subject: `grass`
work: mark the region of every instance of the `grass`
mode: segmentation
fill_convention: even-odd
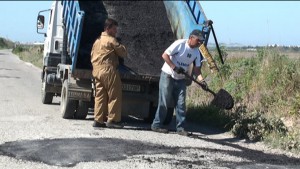
[[[26,62],[30,62],[36,66],[41,67],[42,67],[43,61],[43,46],[29,45],[21,44],[13,42],[10,40],[0,37],[0,49],[13,49],[12,52],[17,55],[18,55],[20,59],[26,61]]]
[[[268,48],[257,48],[256,55],[251,51],[251,57],[247,57],[239,56],[240,50],[235,54],[231,51],[231,56],[226,58],[225,64],[221,65],[217,55],[214,56],[219,64],[220,73],[212,74],[206,65],[203,65],[203,74],[209,79],[208,84],[211,89],[215,91],[221,88],[225,89],[234,97],[235,105],[233,109],[229,111],[219,110],[213,108],[208,104],[213,98],[193,84],[188,89],[187,95],[188,115],[187,119],[212,124],[230,130],[236,137],[248,139],[252,141],[264,141],[268,144],[295,152],[300,150],[300,69],[300,64],[299,57],[295,58],[284,54],[276,48]],[[222,47],[223,56],[227,56],[228,49]]]
[[[227,117],[226,111],[218,109],[218,108],[214,106],[210,106],[209,104],[204,104],[200,105],[188,105],[187,108],[188,106],[187,112],[190,114],[186,117],[188,121],[197,122],[201,124],[212,126],[220,128],[226,127],[226,125],[230,120],[228,115]]]
[[[23,45],[17,45],[13,50],[12,52],[17,55],[18,55],[20,59],[24,61],[29,62],[38,67],[41,68],[43,67],[43,46],[24,45]]]

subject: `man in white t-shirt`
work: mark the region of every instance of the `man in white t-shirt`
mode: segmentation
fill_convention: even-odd
[[[194,63],[194,67],[193,72],[196,76],[198,81],[206,87],[207,86],[201,74],[201,67],[202,57],[200,52],[198,48],[204,42],[204,38],[200,30],[193,30],[190,35],[188,39],[183,39],[177,40],[166,49],[162,56],[165,62],[162,68],[159,85],[159,99],[158,106],[155,117],[151,126],[151,129],[156,132],[167,133],[169,130],[162,128],[162,123],[166,116],[168,107],[172,106],[172,102],[174,102],[175,109],[176,115],[176,129],[178,134],[187,136],[189,134],[185,131],[184,127],[186,112],[186,106],[185,102],[186,96],[186,81],[185,76],[183,73],[187,71],[190,64]]]

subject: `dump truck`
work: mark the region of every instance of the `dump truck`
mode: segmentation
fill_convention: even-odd
[[[118,34],[122,39],[122,43],[128,48],[128,56],[119,67],[122,84],[123,99],[122,108],[122,115],[129,115],[144,119],[149,121],[153,120],[158,102],[158,93],[160,70],[164,62],[161,56],[164,51],[175,39],[188,38],[190,32],[194,29],[202,30],[205,37],[205,44],[207,44],[210,32],[210,27],[206,26],[207,19],[198,1],[82,1],[78,1],[54,1],[50,9],[39,11],[37,19],[37,33],[45,35],[43,58],[43,67],[41,73],[41,100],[43,104],[51,104],[54,96],[61,97],[60,110],[63,118],[69,119],[73,118],[78,119],[85,119],[88,113],[89,108],[93,108],[95,88],[93,84],[92,69],[90,58],[91,49],[94,42],[104,29],[104,20],[109,17],[116,19],[119,23]],[[170,106],[165,122],[166,125],[171,121],[173,114],[174,106]]]

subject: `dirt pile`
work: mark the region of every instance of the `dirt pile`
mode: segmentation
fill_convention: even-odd
[[[125,60],[125,65],[129,67],[139,74],[156,75],[160,75],[161,68],[164,62],[161,56],[165,49],[175,40],[166,12],[163,1],[102,1],[107,11],[109,17],[113,18],[117,20],[119,24],[119,30],[118,36],[122,38],[121,42],[127,47],[129,55]]]

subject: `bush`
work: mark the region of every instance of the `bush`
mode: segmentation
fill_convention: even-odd
[[[16,54],[20,53],[25,51],[25,48],[19,45],[18,45],[14,48],[13,48],[12,52]]]
[[[14,43],[11,41],[0,37],[0,49],[10,49],[14,47]]]
[[[42,68],[43,64],[43,47],[41,46],[23,45],[19,45],[15,47],[12,52],[19,56],[20,59],[24,61],[29,62],[38,67]]]
[[[218,63],[220,71],[216,76],[211,74],[207,69],[203,69],[203,73],[212,76],[208,82],[209,87],[213,90],[222,88],[228,91],[233,97],[235,101],[235,107],[230,111],[223,112],[201,103],[207,103],[207,99],[203,99],[197,92],[191,91],[187,97],[189,102],[188,113],[188,120],[199,121],[202,123],[214,124],[224,128],[224,123],[226,128],[231,130],[236,137],[248,139],[252,141],[267,140],[271,135],[285,141],[281,142],[279,147],[287,149],[300,149],[299,143],[300,111],[300,63],[299,59],[289,58],[288,56],[279,54],[278,50],[271,48],[257,48],[257,53],[256,57],[250,57],[246,58],[241,57],[227,58],[225,65]],[[285,119],[294,121],[293,126],[286,127],[281,119]],[[194,100],[198,100],[196,106]],[[278,139],[273,141],[275,143]],[[189,90],[193,90],[191,87]]]
[[[287,129],[283,123],[280,119],[267,119],[263,114],[265,113],[260,112],[256,112],[256,111],[248,113],[245,107],[237,110],[235,115],[233,116],[232,127],[232,133],[236,136],[240,138],[245,138],[250,140],[251,141],[261,141],[264,137],[266,135],[272,132],[276,132],[282,134],[280,135],[284,135],[287,133]]]

